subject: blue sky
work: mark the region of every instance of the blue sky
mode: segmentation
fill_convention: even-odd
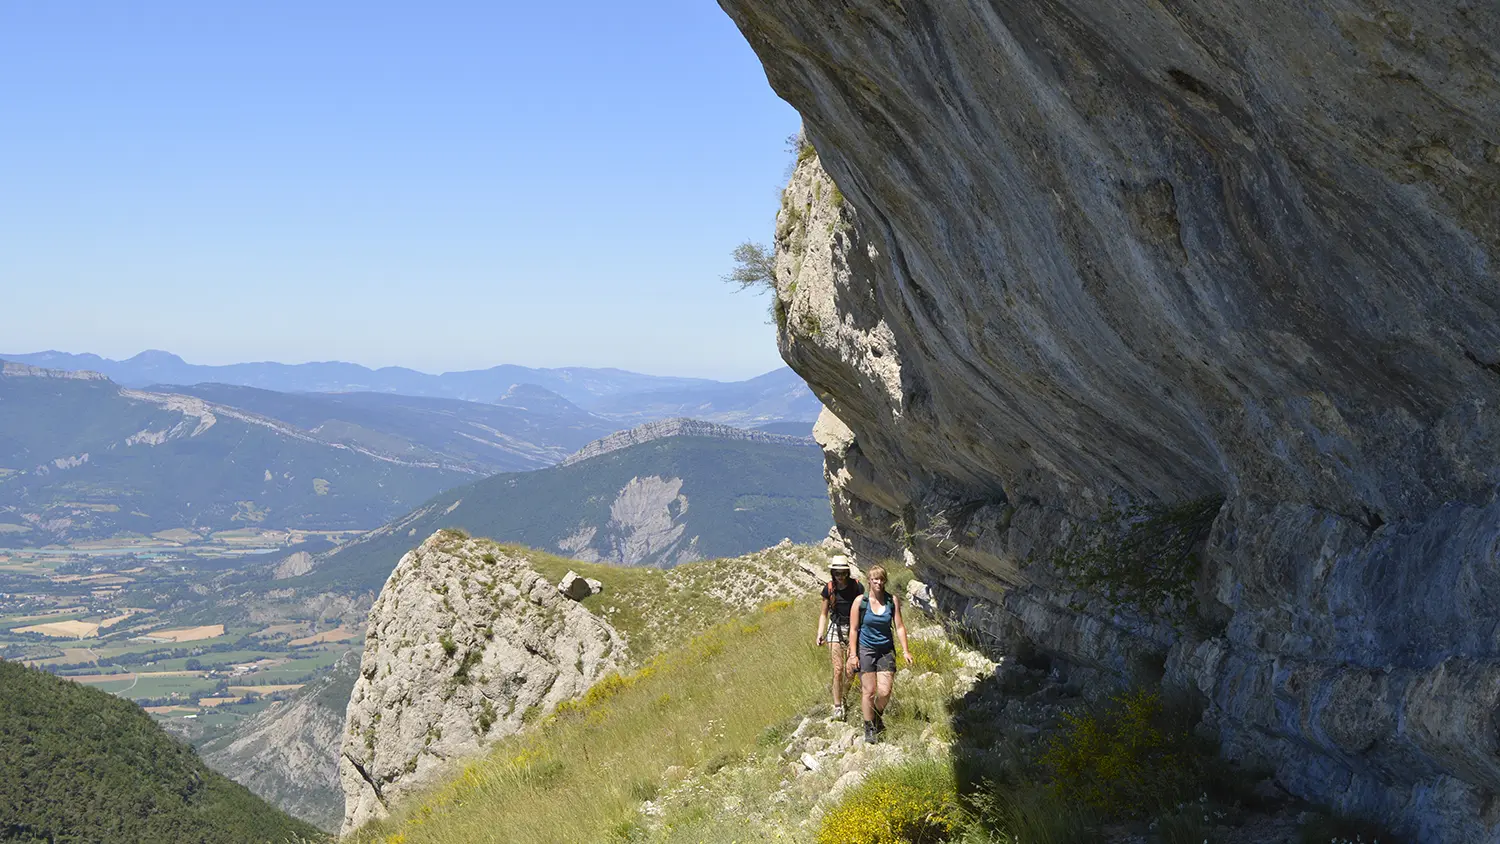
[[[194,2],[0,3],[0,353],[58,349],[123,358],[146,348],[170,349],[192,362],[341,360],[440,371],[498,364],[615,366],[654,373],[741,379],[780,366],[763,296],[739,293],[720,281],[735,243],[769,240],[797,115],[771,92],[753,52],[713,0],[654,0],[650,3]]]

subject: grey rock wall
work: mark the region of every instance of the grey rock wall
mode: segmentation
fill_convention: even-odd
[[[583,692],[622,660],[624,643],[612,627],[564,596],[521,557],[487,543],[440,531],[401,559],[371,609],[360,669],[349,698],[338,768],[345,799],[343,833],[388,814],[390,804],[442,777],[453,760],[476,754],[494,740],[519,730],[525,723]]]
[[[839,535],[859,556],[906,557],[958,621],[1008,647],[1019,640],[1119,680],[1156,674],[1201,693],[1229,754],[1272,765],[1294,794],[1384,819],[1420,841],[1500,842],[1500,500],[1500,277],[1500,6],[1469,2],[1191,2],[852,0],[720,0],[764,62],[771,85],[801,112],[815,154],[802,155],[776,224],[780,351],[831,411],[819,424]],[[1207,541],[1193,625],[1162,623],[1074,591],[1044,562],[1108,512],[1132,504],[1167,505],[1223,497]]]

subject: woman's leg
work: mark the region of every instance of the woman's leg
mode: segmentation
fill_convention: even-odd
[[[873,672],[861,671],[859,675],[862,693],[861,706],[863,720],[867,722],[874,720],[874,701],[876,694],[876,677]]]
[[[882,713],[887,709],[892,692],[895,673],[888,671],[876,672],[874,698],[873,702],[875,710]]]
[[[847,654],[846,647],[843,643],[833,643],[829,645],[832,667],[832,700],[835,707],[843,705],[843,695],[846,679],[845,675]]]

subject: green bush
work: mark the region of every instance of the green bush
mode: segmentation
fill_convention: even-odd
[[[1064,725],[1041,756],[1040,763],[1047,769],[1056,796],[1114,817],[1142,817],[1193,795],[1202,779],[1202,761],[1190,734],[1173,723],[1158,693],[1139,690],[1116,696],[1106,708],[1087,714],[1066,713]]]
[[[935,760],[923,760],[878,770],[858,786],[852,788],[824,818],[818,833],[818,844],[920,844],[948,841],[959,828],[961,816],[952,768]]]
[[[909,641],[914,671],[921,672],[954,673],[962,664],[953,647],[940,639],[912,637]]]

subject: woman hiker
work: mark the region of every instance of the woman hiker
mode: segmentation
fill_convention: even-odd
[[[832,668],[833,719],[842,721],[845,716],[843,697],[846,680],[846,657],[853,654],[847,649],[850,641],[850,615],[854,600],[864,594],[864,587],[852,577],[850,566],[845,556],[834,556],[830,563],[830,582],[823,587],[821,594],[823,600],[816,640],[817,646],[829,645]]]
[[[913,663],[899,601],[886,590],[887,574],[883,566],[874,566],[868,572],[869,592],[856,598],[850,612],[850,631],[857,645],[857,663],[860,674],[862,695],[861,706],[867,743],[876,743],[878,734],[884,731],[883,714],[889,704],[896,668],[892,631],[899,637],[905,663],[909,666]],[[852,671],[856,663],[856,654],[850,653],[848,666]]]

